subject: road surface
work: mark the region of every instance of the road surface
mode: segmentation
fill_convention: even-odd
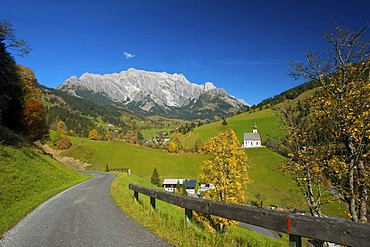
[[[252,225],[245,223],[240,222],[239,225],[243,227],[247,228],[257,233],[270,237],[275,239],[279,239],[279,237],[277,233],[268,229],[253,225]]]
[[[116,174],[102,173],[93,173],[95,177],[63,192],[41,205],[10,230],[4,236],[0,241],[0,246],[9,247],[20,247],[25,246],[30,247],[51,246],[55,247],[64,246],[72,247],[83,246],[153,246],[171,246],[138,224],[127,217],[117,206],[113,201],[108,190]]]

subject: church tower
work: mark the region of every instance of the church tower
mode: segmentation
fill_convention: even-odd
[[[257,128],[256,122],[255,124],[254,122],[253,133],[258,133]]]

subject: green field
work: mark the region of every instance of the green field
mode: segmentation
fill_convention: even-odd
[[[130,168],[132,173],[134,173],[149,180],[155,167],[156,167],[161,178],[183,178],[196,179],[199,172],[198,168],[205,156],[197,154],[169,154],[167,151],[154,149],[138,145],[130,144],[124,142],[116,141],[103,142],[97,141],[92,141],[88,139],[74,138],[70,137],[73,144],[71,149],[62,155],[71,156],[92,164],[92,165],[89,169],[97,171],[105,171],[107,163],[110,168],[117,167]]]
[[[30,212],[40,204],[60,192],[72,186],[89,178],[90,176],[81,174],[67,167],[48,156],[33,148],[16,148],[0,145],[0,233],[0,237],[8,230]]]
[[[269,109],[265,109],[265,110],[253,112],[253,113],[246,112],[238,115],[234,117],[226,119],[228,125],[225,126],[221,124],[223,121],[219,121],[204,125],[194,129],[192,132],[185,135],[184,140],[184,145],[188,146],[195,142],[195,140],[199,137],[203,142],[208,139],[228,129],[233,129],[241,143],[243,140],[243,136],[245,132],[252,132],[254,124],[255,122],[258,128],[258,132],[260,135],[263,142],[270,138],[271,139],[276,139],[282,136],[283,132],[279,128],[280,120],[273,110]]]

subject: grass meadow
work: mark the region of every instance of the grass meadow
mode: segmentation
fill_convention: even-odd
[[[260,134],[262,141],[266,141],[268,139],[277,139],[285,134],[279,129],[280,121],[279,117],[275,113],[272,109],[264,109],[264,110],[253,112],[246,112],[230,118],[226,119],[228,124],[226,126],[222,125],[222,121],[219,121],[204,125],[197,128],[185,135],[183,139],[183,146],[194,146],[195,141],[199,138],[203,142],[219,133],[223,132],[228,129],[233,129],[237,136],[239,141],[242,142],[243,138],[245,132],[252,132],[254,124],[256,122],[258,129],[258,133]]]
[[[63,165],[50,157],[43,154],[39,151],[33,148],[16,148],[0,145],[0,237],[14,225],[40,204],[60,192],[68,188],[89,178],[90,176],[78,173],[70,168]]]
[[[149,181],[155,166],[156,167],[161,179],[168,178],[181,178],[198,179],[199,167],[208,156],[200,154],[185,153],[179,154],[171,154],[166,151],[148,148],[138,145],[128,144],[124,142],[115,141],[103,142],[86,139],[76,138],[71,138],[73,144],[71,149],[62,155],[74,157],[92,164],[89,169],[97,171],[105,171],[107,163],[110,168],[117,167],[121,167],[130,168],[132,173]],[[263,200],[263,205],[271,205],[282,206],[292,208],[304,208],[303,198],[292,181],[281,172],[281,166],[284,159],[281,155],[277,154],[266,148],[249,149],[244,150],[254,166],[248,170],[253,183],[249,185],[247,191],[250,201],[257,201],[256,194],[259,194]]]

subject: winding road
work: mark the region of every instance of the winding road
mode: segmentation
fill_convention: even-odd
[[[93,172],[94,178],[73,187],[57,195],[41,205],[10,230],[4,236],[0,241],[0,246],[9,247],[57,246],[97,246],[101,247],[106,246],[171,246],[129,218],[119,209],[110,196],[109,187],[116,175],[107,173],[99,173]]]

